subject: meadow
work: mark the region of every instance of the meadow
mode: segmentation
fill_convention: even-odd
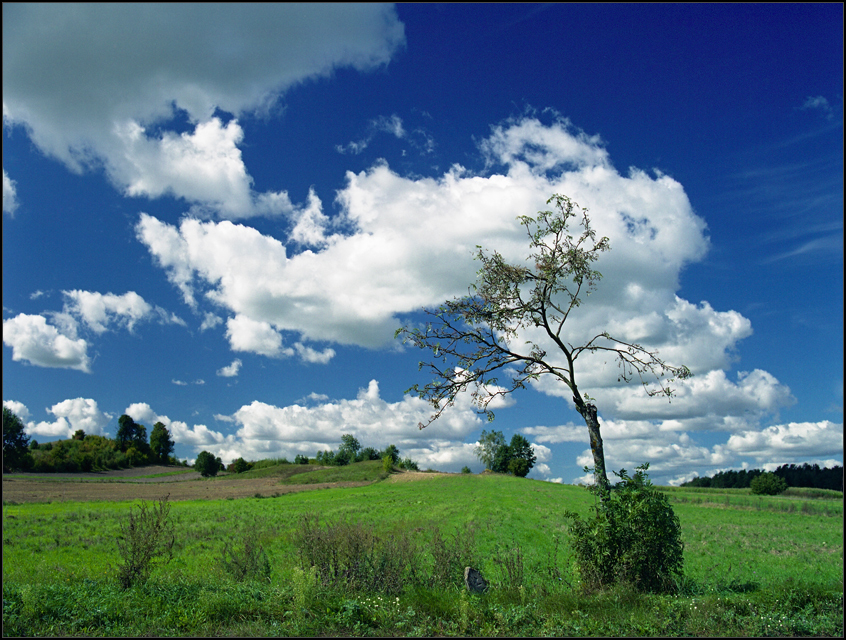
[[[4,635],[175,636],[275,636],[304,635],[421,636],[444,635],[503,636],[684,636],[843,636],[843,494],[792,490],[781,496],[761,498],[741,489],[666,489],[683,529],[685,572],[674,595],[641,594],[624,585],[589,594],[580,588],[578,572],[568,551],[564,510],[586,513],[594,498],[586,489],[494,474],[395,473],[384,478],[378,461],[320,470],[307,465],[275,465],[228,477],[178,481],[154,474],[144,482],[63,482],[93,489],[89,497],[63,497],[62,480],[42,481],[41,501],[8,499],[6,487],[25,480],[4,477],[3,538]],[[324,579],[307,563],[302,540],[325,534],[328,526],[383,543],[408,560],[398,581],[364,589],[352,584]],[[122,590],[117,580],[117,537],[136,501],[127,498],[139,491],[160,498],[170,493],[171,516],[176,532],[173,560],[155,569],[147,582]],[[460,570],[437,582],[435,573],[461,560],[481,570],[491,587],[484,595],[468,594]],[[248,578],[236,574],[227,552],[251,547],[267,557],[266,570]],[[93,490],[101,486],[112,487],[112,499]],[[383,571],[400,571],[388,562]],[[237,493],[226,488],[241,483]]]

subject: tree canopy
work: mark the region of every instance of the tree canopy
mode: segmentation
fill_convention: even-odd
[[[204,450],[199,453],[195,462],[194,467],[204,477],[216,476],[218,472],[222,467],[222,463],[220,459],[215,457],[212,453]]]
[[[671,382],[692,375],[686,366],[670,366],[658,357],[657,351],[613,337],[603,330],[581,344],[572,345],[565,330],[566,321],[596,287],[603,274],[592,267],[600,254],[611,249],[607,236],[597,239],[586,210],[565,196],[555,194],[547,201],[555,210],[539,211],[536,217],[518,216],[528,235],[529,253],[523,264],[509,264],[500,254],[477,247],[476,258],[482,265],[467,295],[447,301],[435,309],[423,309],[430,319],[424,327],[400,327],[395,335],[421,349],[431,351],[434,358],[419,365],[434,374],[434,380],[422,387],[416,384],[407,390],[432,403],[434,411],[428,422],[417,425],[423,429],[454,404],[457,396],[469,389],[476,409],[493,419],[489,405],[495,397],[508,394],[545,375],[555,377],[570,389],[576,409],[587,424],[597,485],[609,488],[596,406],[577,384],[577,360],[582,354],[606,351],[618,360],[620,379],[627,382],[638,376],[648,394],[672,397]],[[526,330],[542,329],[543,341],[527,339]],[[499,370],[508,370],[507,386],[500,386]],[[570,226],[574,220],[582,230],[576,236]],[[554,359],[546,351],[553,347],[560,356]]]
[[[4,406],[2,418],[3,448],[2,452],[3,458],[3,472],[8,472],[26,467],[31,460],[27,458],[29,441],[29,437],[25,434],[25,426],[22,420],[10,409]]]
[[[161,461],[166,463],[170,455],[174,451],[175,445],[172,439],[169,431],[162,422],[156,422],[150,435],[150,447],[154,455]]]
[[[520,434],[514,434],[510,444],[506,444],[505,438],[502,432],[492,430],[491,433],[483,430],[479,440],[479,444],[475,447],[475,453],[487,470],[499,473],[510,473],[519,477],[525,477],[534,465],[536,458],[534,451],[527,439]]]

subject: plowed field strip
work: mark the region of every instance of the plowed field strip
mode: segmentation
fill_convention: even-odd
[[[4,502],[26,503],[31,502],[83,501],[115,501],[140,499],[155,500],[169,493],[171,501],[203,499],[219,499],[252,497],[258,495],[265,497],[297,492],[331,488],[362,486],[369,482],[348,482],[299,485],[279,485],[279,478],[248,479],[227,478],[173,482],[162,481],[141,483],[129,481],[73,481],[66,478],[55,481],[34,480],[17,478],[3,479],[2,485]]]

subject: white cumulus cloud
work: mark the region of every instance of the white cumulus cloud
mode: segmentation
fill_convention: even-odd
[[[52,422],[42,421],[37,423],[33,422],[28,423],[26,429],[27,434],[34,436],[58,437],[66,439],[72,437],[76,430],[82,429],[87,435],[105,435],[105,429],[111,417],[99,410],[96,400],[83,398],[66,399],[46,410],[55,416],[56,420]]]
[[[4,123],[23,126],[37,147],[78,172],[102,166],[116,186],[127,194],[154,197],[169,194],[226,217],[285,212],[290,205],[285,192],[256,194],[238,148],[244,133],[235,119],[225,123],[215,114],[217,109],[229,114],[268,113],[287,89],[309,78],[324,76],[343,66],[365,71],[386,64],[405,41],[404,30],[391,4],[260,4],[247,5],[139,4],[8,5],[3,11],[3,79]],[[186,114],[193,130],[184,134],[156,127],[167,126],[178,110]]]
[[[159,307],[151,305],[135,292],[131,291],[122,295],[76,290],[62,292],[65,298],[64,312],[80,318],[90,329],[99,334],[105,332],[113,322],[124,327],[131,333],[138,322],[149,320],[157,320],[162,323],[186,324],[181,319]]]
[[[40,315],[21,314],[16,317],[3,321],[3,343],[13,349],[12,356],[13,361],[26,361],[37,366],[75,369],[90,373],[90,364],[87,341],[81,338],[77,338],[71,327],[65,326],[59,328],[48,323],[46,318]]]
[[[217,376],[228,377],[236,377],[242,365],[242,361],[236,358],[230,365],[223,367],[217,371]]]
[[[2,195],[3,203],[3,212],[13,215],[18,206],[16,188],[16,182],[10,179],[4,168],[3,173],[3,191]]]

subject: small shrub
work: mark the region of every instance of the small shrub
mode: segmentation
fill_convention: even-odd
[[[377,536],[371,528],[362,524],[340,521],[321,526],[318,516],[303,516],[294,535],[294,542],[299,554],[301,567],[305,571],[313,570],[323,585],[364,592],[377,591],[385,593],[399,593],[407,583],[421,582],[418,573],[419,548],[408,535]]]
[[[471,474],[472,472],[470,468],[468,466],[464,466],[461,470],[461,473],[464,474]]]
[[[269,580],[271,572],[271,565],[267,555],[263,548],[250,533],[244,533],[242,543],[238,548],[228,542],[224,544],[221,561],[221,565],[236,581],[241,582],[247,580]]]
[[[387,455],[382,458],[383,465],[383,469],[384,473],[391,473],[393,469],[394,461],[390,455]]]
[[[241,457],[239,457],[232,462],[229,466],[228,471],[236,473],[243,473],[253,468],[253,464],[246,461]]]
[[[511,548],[506,549],[494,548],[493,562],[500,566],[502,572],[504,585],[508,588],[520,588],[524,586],[524,579],[525,575],[522,550],[519,544],[514,543]]]
[[[683,546],[680,523],[666,496],[651,485],[645,472],[648,468],[647,464],[639,466],[633,478],[623,470],[619,472],[620,481],[611,489],[604,492],[595,486],[590,489],[599,495],[600,499],[591,509],[594,515],[584,520],[577,514],[567,511],[564,516],[570,520],[571,542],[584,588],[596,589],[619,583],[628,583],[640,591],[671,592],[682,575],[683,561]]]
[[[465,566],[479,567],[477,555],[475,538],[476,528],[475,524],[471,523],[462,531],[457,531],[451,536],[444,537],[436,526],[433,530],[432,539],[428,546],[431,552],[433,561],[432,569],[429,579],[430,586],[439,588],[458,587],[463,587]]]
[[[137,583],[145,583],[154,567],[158,562],[168,563],[172,557],[172,552],[175,539],[174,526],[169,519],[170,506],[168,502],[169,494],[151,506],[142,500],[137,511],[131,508],[126,522],[120,524],[120,536],[117,541],[118,550],[123,562],[118,568],[118,580],[121,586],[126,589]]]
[[[782,493],[788,488],[785,480],[771,472],[765,472],[753,479],[750,484],[751,492],[757,495],[777,495]]]
[[[307,456],[306,456],[299,454],[294,458],[294,464],[308,464],[309,461]]]

